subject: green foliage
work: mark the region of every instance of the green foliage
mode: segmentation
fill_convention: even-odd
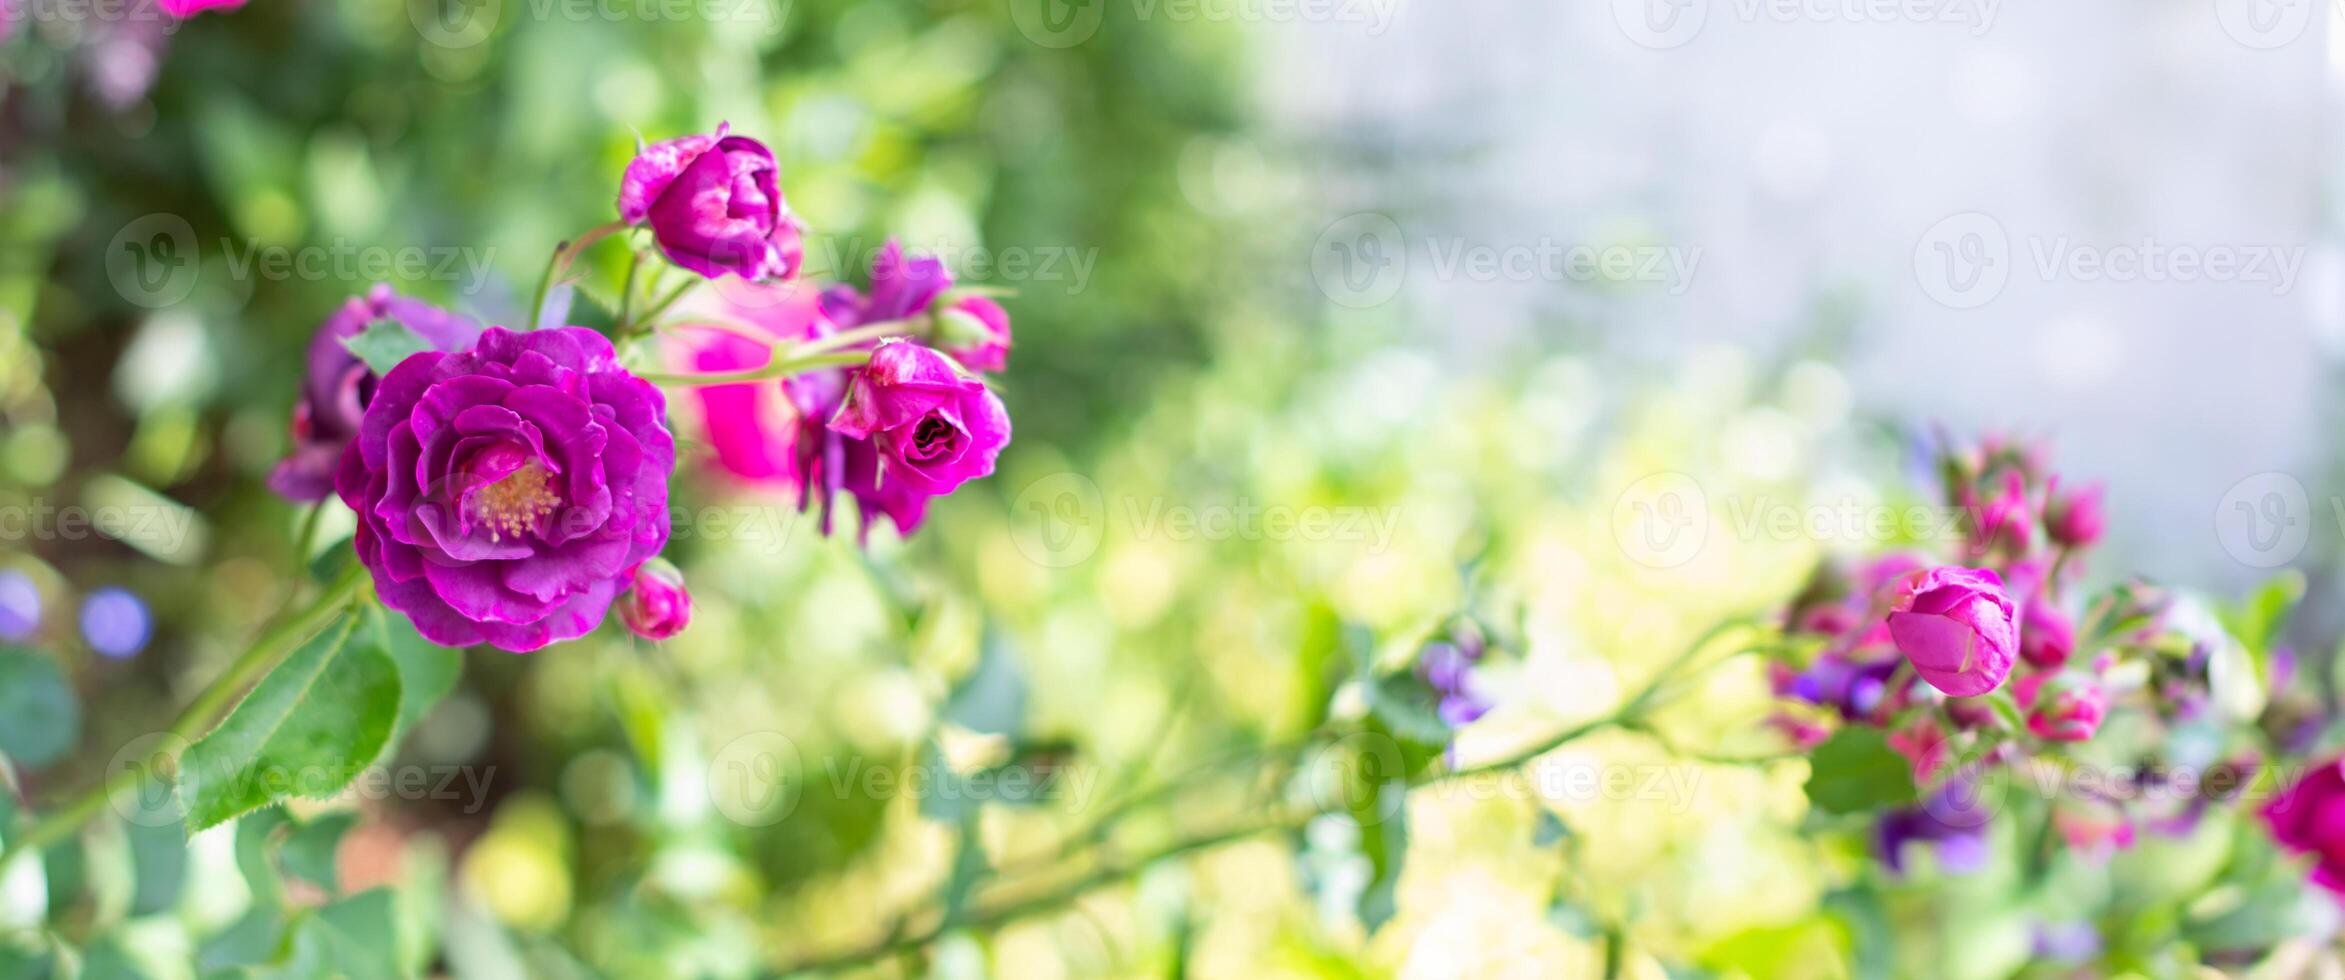
[[[1880,729],[1855,725],[1842,727],[1811,752],[1811,772],[1807,784],[1807,797],[1818,810],[1835,814],[1861,813],[1913,803],[1917,798],[1910,763],[1890,746]]]
[[[189,747],[181,758],[178,791],[191,829],[201,830],[258,808],[296,796],[323,800],[338,792],[384,751],[401,712],[401,685],[398,666],[378,644],[350,642],[361,618],[347,615],[300,648],[260,682],[213,731]]]
[[[410,356],[432,350],[431,344],[406,326],[390,319],[370,323],[361,333],[345,338],[342,345],[378,375],[386,374]]]
[[[75,746],[80,730],[80,701],[53,659],[21,648],[0,648],[0,752],[25,766],[38,768],[58,758]]]

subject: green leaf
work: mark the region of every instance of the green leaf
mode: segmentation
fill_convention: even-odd
[[[1913,803],[1918,798],[1908,761],[1889,746],[1883,733],[1871,727],[1846,726],[1816,747],[1811,756],[1812,770],[1805,789],[1812,803],[1823,812],[1839,814],[1854,813]]]
[[[1367,702],[1371,713],[1397,737],[1426,745],[1445,746],[1451,741],[1452,731],[1439,715],[1437,695],[1412,673],[1395,673],[1371,680],[1366,686]]]
[[[360,617],[346,615],[286,659],[254,688],[217,728],[189,748],[181,758],[179,792],[191,831],[198,831],[253,810],[297,795],[319,799],[331,798],[383,752],[400,713],[401,693],[398,666],[374,644],[349,642]]]
[[[401,686],[400,703],[394,735],[386,747],[395,749],[403,737],[454,688],[462,672],[462,650],[439,646],[422,637],[407,617],[376,608],[369,613],[368,638],[382,650],[397,668]]]
[[[56,663],[45,655],[18,649],[0,649],[0,751],[28,767],[38,768],[67,753],[78,740],[80,724],[79,702]]]
[[[943,711],[944,720],[979,733],[1016,735],[1022,728],[1027,696],[1027,682],[1006,638],[998,630],[989,628],[982,644],[978,663],[953,691]]]
[[[339,811],[320,815],[306,823],[294,827],[285,839],[280,852],[280,861],[286,873],[316,885],[331,894],[337,892],[336,855],[342,838],[357,823],[358,814],[348,811]]]
[[[380,320],[371,324],[360,333],[343,339],[343,345],[378,375],[384,375],[412,355],[433,350],[432,344],[404,325],[393,320]]]
[[[2272,578],[2236,606],[2223,609],[2219,614],[2224,626],[2260,659],[2278,642],[2288,614],[2303,597],[2306,587],[2305,578],[2299,571],[2289,570]]]

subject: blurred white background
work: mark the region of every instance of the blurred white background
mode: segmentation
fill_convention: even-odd
[[[2225,547],[2216,518],[2243,479],[2280,470],[2308,487],[2305,517],[2334,539],[2336,360],[2345,350],[2345,254],[2339,251],[2341,41],[2335,9],[2314,0],[1882,0],[1336,0],[1319,15],[1273,18],[1263,100],[1281,135],[1308,150],[1331,236],[1406,249],[1407,261],[1349,298],[1375,304],[1387,289],[1431,338],[1466,357],[1553,335],[1647,364],[1723,341],[1767,357],[1825,356],[1845,366],[1861,413],[2049,436],[2062,471],[2111,482],[2112,564],[2213,585],[2257,574]],[[1636,258],[1628,283],[1588,289],[1584,274],[1537,258],[1539,247],[1604,249]],[[1476,250],[1516,262],[1473,270]]]

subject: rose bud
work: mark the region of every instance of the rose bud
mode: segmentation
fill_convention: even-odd
[[[2038,667],[2057,668],[2066,664],[2074,648],[2074,629],[2068,617],[2048,599],[2038,598],[2026,604],[2021,627],[2020,655],[2027,662]]]
[[[2345,760],[2331,759],[2317,765],[2263,808],[2260,814],[2276,842],[2290,850],[2314,855],[2317,859],[2310,880],[2330,891],[2345,894]]]
[[[2025,478],[2016,470],[2006,470],[2002,492],[1998,496],[1982,505],[1976,503],[1976,495],[1966,492],[1965,498],[1977,515],[1978,524],[1972,544],[1975,553],[1984,554],[2001,547],[2012,555],[2026,555],[2032,546],[2035,515],[2028,497]]]
[[[691,599],[680,570],[663,559],[653,558],[639,565],[632,575],[630,587],[617,604],[620,617],[629,629],[642,638],[656,641],[666,639],[679,633],[688,625],[691,611]]]
[[[2017,658],[2017,615],[2013,602],[2003,591],[2001,579],[1991,570],[1943,566],[1929,570],[1905,588],[1888,617],[1887,626],[1896,645],[1928,684],[1949,695],[1966,697],[1981,695],[2002,685]]]
[[[2101,540],[2105,527],[2105,513],[2102,500],[2104,488],[2096,483],[2072,494],[2056,494],[2048,504],[2045,516],[2047,533],[2055,542],[2071,548],[2089,547]]]
[[[673,264],[712,279],[728,273],[753,281],[788,278],[796,273],[803,255],[802,228],[790,213],[778,185],[778,165],[768,147],[755,139],[728,135],[729,127],[721,125],[714,134],[687,136],[646,146],[624,172],[618,203],[621,219],[631,225],[649,223],[660,250]]]
[[[2028,725],[2030,732],[2045,740],[2074,742],[2090,740],[2107,712],[2107,697],[2098,684],[2090,680],[2054,672],[2030,675],[2015,684],[2015,696],[2020,707],[2028,712]]]

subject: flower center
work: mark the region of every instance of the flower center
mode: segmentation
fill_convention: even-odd
[[[924,418],[916,425],[913,436],[913,457],[922,460],[934,459],[951,451],[959,434],[958,430],[948,422],[934,414]]]
[[[491,541],[500,541],[507,535],[518,537],[556,509],[562,501],[554,487],[552,477],[538,460],[533,459],[494,483],[475,489],[471,495],[471,516],[475,521],[489,529]]]

